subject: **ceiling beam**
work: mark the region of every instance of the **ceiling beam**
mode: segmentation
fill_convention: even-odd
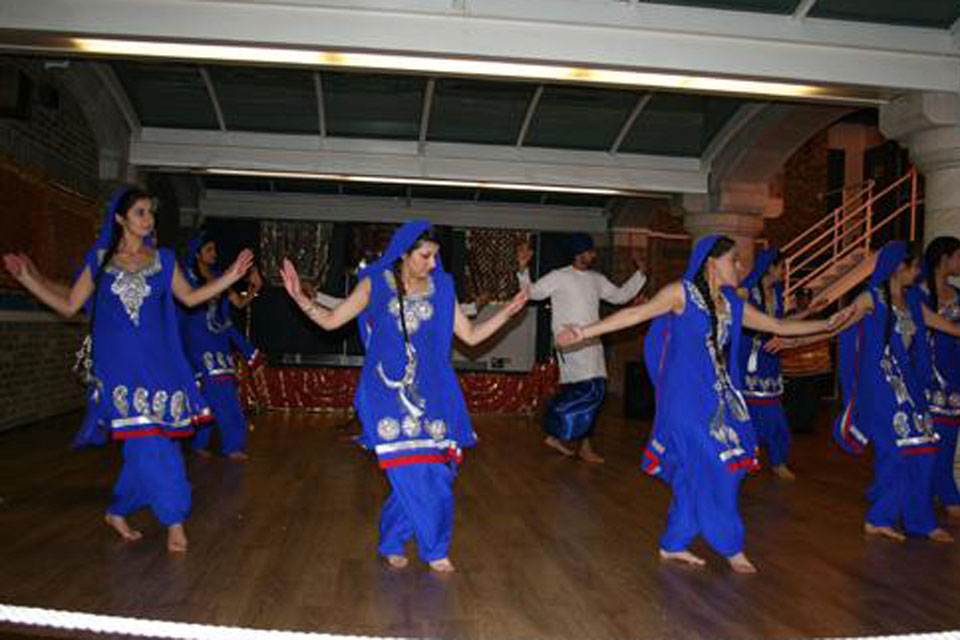
[[[818,0],[801,0],[801,1],[796,8],[793,14],[793,19],[796,20],[801,21],[806,19]]]
[[[702,9],[642,2],[636,5],[620,2],[559,2],[555,0],[467,0],[462,11],[451,10],[449,0],[371,0],[311,2],[230,2],[230,20],[224,20],[224,3],[201,0],[86,0],[80,12],[73,0],[0,0],[4,31],[0,35],[0,49],[49,51],[29,38],[77,34],[257,46],[293,47],[312,50],[388,52],[432,56],[649,71],[884,88],[894,92],[905,90],[957,91],[960,87],[960,56],[949,31],[820,19],[794,20],[792,16]]]
[[[326,119],[322,78],[319,71],[313,73],[313,78],[317,103],[318,125],[319,134],[322,138],[327,136]]]
[[[517,148],[522,147],[526,137],[533,118],[544,90],[543,84],[537,86],[528,104],[515,144]]]
[[[623,124],[610,148],[609,153],[614,154],[618,152],[620,147],[640,114],[652,98],[653,93],[647,93],[638,97],[638,99],[634,107]]]
[[[210,100],[213,106],[218,124],[219,129],[225,132],[227,128],[221,104],[217,93],[208,70],[206,67],[200,66],[198,70],[203,80]]]
[[[479,228],[498,228],[563,232],[581,231],[602,233],[608,229],[603,207],[574,207],[525,203],[503,203],[429,199],[405,199],[294,193],[269,193],[208,189],[199,200],[199,209],[205,218],[216,217],[262,219],[266,210],[273,219],[314,221],[403,222],[415,217],[439,224]]]
[[[286,172],[533,184],[560,187],[581,187],[650,192],[704,193],[707,187],[707,174],[698,158],[682,158],[619,153],[613,156],[605,151],[576,151],[493,145],[432,142],[421,150],[418,141],[357,139],[229,131],[225,132],[144,128],[132,139],[129,162],[146,169],[193,171],[213,168]]]

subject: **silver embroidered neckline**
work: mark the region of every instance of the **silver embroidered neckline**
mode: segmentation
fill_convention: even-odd
[[[116,277],[110,288],[111,292],[119,297],[131,321],[135,326],[139,326],[140,310],[144,301],[151,293],[152,289],[147,282],[147,278],[161,271],[162,266],[158,251],[152,261],[140,269],[133,271],[128,271],[118,266],[110,264],[104,270]]]

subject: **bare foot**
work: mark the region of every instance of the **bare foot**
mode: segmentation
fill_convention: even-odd
[[[208,458],[206,459],[212,458],[213,454],[209,451],[205,449],[194,449],[194,453],[198,456],[204,458]]]
[[[888,526],[876,526],[869,523],[865,523],[864,528],[864,532],[869,535],[875,535],[888,538],[900,542],[906,541],[906,536],[893,528]]]
[[[747,559],[744,553],[741,552],[727,559],[733,571],[742,574],[752,574],[757,573],[757,569],[755,565]]]
[[[387,562],[391,567],[399,569],[408,566],[409,561],[405,556],[401,555],[386,555],[385,558]]]
[[[451,561],[447,558],[441,558],[443,559],[436,560],[429,563],[431,570],[441,573],[454,573],[455,568]]]
[[[960,521],[960,505],[947,505],[945,508],[948,518],[952,521]]]
[[[574,452],[567,447],[558,439],[552,436],[547,436],[544,441],[546,445],[554,449],[564,455],[569,457],[574,455]]]
[[[786,464],[781,464],[772,466],[771,470],[777,477],[783,480],[791,481],[796,480],[796,475],[788,468]]]
[[[130,541],[135,541],[142,538],[142,532],[131,528],[123,516],[108,513],[104,516],[106,524],[118,532],[123,539]]]
[[[183,553],[187,551],[188,543],[184,528],[182,524],[179,524],[168,527],[167,549],[170,553]]]
[[[661,548],[659,551],[659,555],[662,560],[673,561],[699,567],[705,566],[706,562],[704,559],[686,550],[684,550],[677,552],[669,552]]]
[[[228,454],[227,459],[240,462],[249,460],[249,455],[242,451],[238,451]]]
[[[580,447],[578,455],[584,461],[591,463],[601,464],[605,462],[604,458],[599,455],[593,450],[589,440],[585,438]]]
[[[936,542],[951,543],[955,541],[953,536],[945,530],[941,528],[937,528],[928,533],[928,538],[931,540]]]

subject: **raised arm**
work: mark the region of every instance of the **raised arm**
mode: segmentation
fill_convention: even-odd
[[[299,277],[294,266],[288,259],[284,259],[282,273],[285,289],[305,314],[315,323],[325,330],[332,330],[337,329],[356,317],[369,304],[371,285],[369,278],[364,278],[353,290],[348,297],[331,310],[325,309],[308,297],[303,291]]]
[[[3,258],[4,264],[13,277],[19,282],[34,296],[57,313],[65,317],[71,317],[77,313],[94,292],[94,285],[89,266],[85,267],[81,275],[69,290],[60,285],[54,285],[36,269],[28,258],[13,254],[5,254]]]
[[[863,293],[848,307],[850,316],[828,332],[810,334],[802,337],[784,338],[777,336],[767,342],[764,346],[765,350],[775,353],[783,349],[788,349],[800,347],[830,339],[859,322],[865,314],[872,310],[873,306],[872,299],[868,293]]]
[[[770,316],[762,312],[750,304],[744,304],[743,325],[752,330],[784,336],[797,336],[832,332],[838,328],[852,324],[852,319],[862,317],[859,298],[857,303],[840,310],[825,320],[809,320],[781,319]]]
[[[484,341],[498,331],[509,319],[523,308],[529,298],[526,289],[521,289],[508,304],[501,308],[495,315],[480,323],[473,323],[466,316],[458,303],[455,307],[454,314],[454,334],[467,345],[474,346]]]
[[[648,302],[623,309],[599,321],[583,327],[569,326],[556,337],[556,344],[561,347],[572,345],[584,340],[639,324],[658,316],[670,312],[681,313],[685,303],[685,296],[682,283],[678,281],[665,286]]]
[[[191,287],[181,271],[178,265],[175,265],[172,283],[172,291],[177,300],[188,307],[193,307],[206,301],[222,293],[242,278],[253,263],[253,252],[246,248],[238,256],[234,262],[221,277],[195,289]]]
[[[247,276],[249,287],[245,292],[241,293],[231,290],[228,293],[231,304],[236,308],[243,309],[250,305],[257,296],[264,285],[257,266],[252,266]]]
[[[596,274],[600,281],[600,297],[608,303],[619,305],[626,304],[635,298],[639,293],[647,281],[647,277],[639,268],[623,285],[617,287],[601,274]]]
[[[932,310],[923,302],[922,307],[923,319],[928,328],[945,333],[952,336],[960,337],[960,323],[955,323],[945,318]]]

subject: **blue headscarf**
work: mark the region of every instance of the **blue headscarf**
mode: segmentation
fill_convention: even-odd
[[[666,341],[673,312],[669,312],[656,318],[651,325],[644,342],[644,357],[649,376],[655,387],[658,385]],[[692,284],[715,245],[725,236],[719,235],[707,235],[697,242],[692,253],[682,279]],[[732,287],[724,286],[721,291],[729,303],[732,315],[731,330],[731,353],[739,353],[742,324],[743,302]],[[737,388],[742,388],[743,376],[738,358],[729,358],[728,366],[732,381]]]
[[[758,254],[754,262],[754,266],[749,275],[741,281],[741,286],[748,289],[757,285],[772,265],[776,262],[780,255],[779,249],[775,248],[768,248]]]
[[[404,224],[394,233],[388,246],[380,258],[359,272],[358,279],[370,278],[371,282],[384,271],[392,270],[394,263],[412,248],[419,237],[432,228],[431,222],[415,220]],[[368,307],[358,315],[358,322],[362,344],[367,345],[370,332],[371,315],[370,304]],[[443,272],[442,262],[437,254],[435,270],[439,272]]]
[[[895,241],[887,244],[883,247],[878,255],[873,272],[869,280],[870,287],[878,286],[890,278],[899,266],[903,263],[907,256],[907,246],[905,242],[899,241]]]
[[[198,267],[199,253],[203,246],[209,242],[214,240],[206,230],[198,230],[190,239],[187,246],[186,258],[183,270],[187,279],[194,288],[201,286],[204,283],[200,281],[200,276]],[[219,277],[219,271],[215,266],[211,266],[211,273],[215,276]]]

